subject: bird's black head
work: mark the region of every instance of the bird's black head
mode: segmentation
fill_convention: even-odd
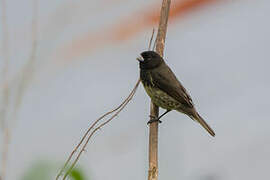
[[[154,51],[145,51],[143,52],[142,52],[140,57],[137,58],[138,62],[139,60],[140,65],[140,69],[153,69],[157,67],[163,63],[164,61],[162,57],[157,53]]]

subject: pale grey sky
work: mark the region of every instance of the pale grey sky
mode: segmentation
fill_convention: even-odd
[[[200,113],[216,132],[216,137],[212,138],[196,123],[178,112],[172,112],[165,116],[160,126],[159,153],[160,179],[211,180],[241,180],[268,179],[270,143],[270,124],[268,112],[270,105],[269,61],[270,55],[269,19],[270,13],[270,2],[266,0],[239,0],[219,3],[188,14],[169,25],[166,43],[165,59],[179,79],[190,93]],[[140,52],[146,49],[151,29],[141,32],[134,38],[119,44],[111,44],[81,57],[76,57],[65,63],[65,59],[54,60],[55,51],[82,33],[91,32],[115,23],[144,7],[144,1],[132,2],[115,1],[119,6],[105,7],[101,2],[92,0],[91,2],[83,1],[74,2],[70,1],[42,1],[40,7],[38,58],[34,76],[25,94],[18,118],[13,130],[8,167],[8,180],[17,180],[37,160],[42,159],[55,161],[61,164],[90,124],[100,115],[118,105],[134,86],[139,74],[138,64],[135,59]],[[113,121],[94,136],[94,141],[90,143],[79,164],[86,169],[93,180],[116,179],[127,179],[134,180],[147,178],[148,129],[149,99],[140,84],[135,97],[124,111]],[[10,77],[16,77],[16,71],[28,56],[30,48],[31,1],[10,0],[8,4],[8,20],[10,27],[11,46],[10,50],[12,65]],[[97,20],[94,16],[101,16]]]

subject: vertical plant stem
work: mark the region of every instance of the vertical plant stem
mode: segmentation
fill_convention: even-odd
[[[8,158],[9,144],[10,137],[9,136],[9,128],[5,128],[3,134],[3,139],[4,143],[3,141],[2,156],[2,162],[1,173],[0,180],[4,180],[5,179],[7,162]]]
[[[3,132],[3,143],[1,147],[2,152],[1,157],[2,159],[0,167],[0,180],[4,180],[5,178],[7,162],[8,151],[9,135],[9,129],[7,119],[7,113],[9,102],[9,89],[8,78],[9,54],[9,38],[6,14],[6,1],[2,0],[0,5],[1,9],[0,8],[2,19],[1,18],[2,26],[2,52],[4,61],[3,62],[3,67],[0,82],[7,87],[2,89],[0,97],[2,100],[0,103],[0,127]]]
[[[1,92],[0,116],[0,127],[3,132],[6,124],[5,120],[8,104],[9,90],[8,92],[9,89],[7,81],[9,61],[9,51],[8,47],[9,45],[9,41],[8,37],[9,37],[7,24],[6,19],[6,4],[5,0],[2,0],[0,5],[1,9],[0,8],[2,19],[1,18],[2,25],[2,40],[1,44],[2,48],[3,62],[1,63],[2,67],[1,71],[2,71],[0,78],[0,83],[4,84],[2,85],[7,87],[3,88]]]
[[[158,124],[159,126],[158,122],[154,122],[150,124],[149,131],[149,165],[148,176],[148,180],[157,180],[158,178]],[[151,118],[156,117],[158,117],[159,113],[159,108],[151,102],[150,111],[150,116]]]
[[[37,30],[38,26],[38,0],[32,0],[33,7],[32,12],[33,10],[32,24],[31,28],[32,30],[32,47],[29,58],[28,59],[26,63],[22,68],[21,71],[21,75],[18,86],[14,106],[14,110],[12,118],[14,124],[16,121],[19,109],[21,105],[22,101],[25,91],[29,84],[31,79],[33,76],[35,65],[37,53],[38,28]]]
[[[162,5],[160,16],[159,26],[158,31],[157,38],[156,49],[157,53],[159,53],[162,57],[163,55],[165,43],[166,34],[167,30],[167,24],[169,15],[171,0],[163,0]]]
[[[150,124],[149,139],[149,165],[148,176],[148,180],[157,180],[158,178],[158,128],[159,122],[154,122]],[[171,1],[172,0],[163,0],[161,9],[159,25],[156,44],[156,51],[162,56],[163,56],[165,41],[166,34],[167,30],[167,24],[168,20]],[[150,117],[153,118],[158,117],[159,113],[159,109],[156,105],[151,102],[150,111]]]

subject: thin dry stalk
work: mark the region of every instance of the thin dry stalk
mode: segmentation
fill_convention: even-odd
[[[72,152],[65,163],[63,167],[58,174],[56,178],[56,180],[58,180],[64,171],[75,153],[80,147],[86,138],[88,135],[88,137],[82,148],[80,149],[79,153],[65,174],[63,178],[63,180],[67,178],[68,174],[72,171],[73,168],[76,164],[80,157],[82,153],[85,149],[90,139],[97,130],[104,126],[108,123],[114,118],[123,110],[133,97],[137,89],[140,82],[140,79],[139,79],[136,84],[135,86],[127,98],[116,108],[106,113],[96,120],[88,129],[78,144]],[[93,129],[96,125],[98,123],[103,119],[110,114],[114,113],[115,112],[108,120],[101,124],[96,128],[93,130]],[[92,129],[93,131],[91,132],[90,136],[89,134]]]
[[[12,120],[13,118],[14,122],[17,118],[18,113],[22,100],[23,96],[33,74],[34,70],[34,66],[36,61],[37,49],[38,30],[38,26],[37,22],[38,18],[38,1],[36,0],[32,0],[33,4],[33,9],[32,28],[32,47],[29,58],[27,62],[24,66],[21,71],[21,79],[20,79],[17,91],[17,95],[15,101],[13,116]]]
[[[155,29],[153,27],[152,33],[149,44],[148,49],[149,50],[151,50],[151,47],[153,39],[155,33]],[[155,47],[155,44],[154,45]],[[153,48],[154,48],[154,47],[153,46]]]
[[[6,2],[5,0],[1,0],[1,14],[2,20],[1,18],[2,26],[2,40],[1,44],[2,48],[2,53],[4,58],[2,66],[3,66],[2,73],[1,81],[4,81],[1,83],[5,83],[6,77],[8,72],[9,60],[9,37],[7,21],[6,12]]]
[[[118,107],[106,113],[96,120],[88,129],[80,141],[71,153],[68,158],[63,167],[60,171],[56,178],[56,180],[58,180],[60,176],[61,176],[71,159],[76,152],[79,148],[89,133],[94,127],[98,122],[110,114],[116,111],[121,108],[126,101],[125,99]]]
[[[2,15],[1,13],[2,19],[2,48],[3,52],[2,52],[4,60],[3,62],[3,66],[0,83],[6,84],[7,88],[4,88],[1,97],[2,95],[2,101],[0,105],[0,127],[3,132],[2,156],[2,159],[0,173],[0,179],[5,179],[6,170],[8,154],[9,134],[9,128],[7,124],[7,114],[9,103],[9,86],[7,82],[8,77],[9,61],[9,37],[7,21],[6,14],[6,4],[5,0],[1,0],[1,9]]]
[[[5,128],[3,134],[4,132],[4,136],[3,140],[4,138],[2,153],[2,165],[3,165],[2,167],[0,180],[2,179],[3,180],[5,179],[6,171],[6,167],[8,158],[9,144],[10,137],[9,134],[9,129],[7,128]]]
[[[149,165],[148,176],[148,180],[157,180],[158,178],[158,122],[154,122],[150,124],[149,139]],[[159,25],[158,32],[156,40],[156,51],[162,56],[163,56],[165,41],[166,34],[167,28],[167,24],[168,20],[171,1],[172,0],[163,0],[161,9]],[[153,118],[157,118],[159,114],[159,109],[156,105],[151,102],[150,111],[150,117]]]
[[[2,123],[1,127],[3,127],[3,141],[2,152],[1,173],[0,171],[1,176],[0,179],[4,180],[5,178],[7,162],[8,162],[9,142],[11,134],[11,123],[15,121],[17,117],[17,113],[20,106],[24,91],[31,75],[33,64],[36,58],[37,36],[37,0],[33,0],[33,10],[32,33],[32,48],[30,56],[28,61],[26,65],[22,69],[21,74],[21,78],[18,83],[19,83],[17,91],[17,95],[15,99],[14,108],[14,112],[10,115],[13,117],[7,117],[7,113],[9,105],[10,88],[10,84],[8,81],[8,65],[9,61],[8,46],[8,30],[6,20],[6,7],[5,0],[2,0],[1,3],[2,10],[3,38],[3,52],[5,59],[3,70],[2,80],[3,84],[1,87],[3,87],[3,100],[0,112],[0,120]]]
[[[107,124],[113,119],[123,110],[133,97],[135,93],[140,82],[140,80],[138,80],[134,88],[130,94],[126,99],[124,102],[124,103],[118,111],[106,121],[98,126],[98,127],[94,129],[92,133],[91,133],[87,139],[87,140],[77,156],[75,160],[71,166],[66,173],[63,179],[64,180],[65,180],[68,175],[76,164],[80,157],[83,151],[85,151],[85,149],[89,141],[95,132],[100,129]]]
[[[2,72],[0,82],[1,83],[6,85],[6,88],[3,88],[3,91],[1,95],[2,97],[2,101],[0,105],[0,126],[3,131],[4,131],[5,125],[5,120],[8,106],[9,96],[9,88],[7,83],[7,79],[9,66],[9,37],[7,21],[6,14],[6,4],[5,0],[2,0],[1,3],[1,14],[2,20],[1,18],[2,26],[2,45],[1,43],[2,49],[3,58],[2,65]]]

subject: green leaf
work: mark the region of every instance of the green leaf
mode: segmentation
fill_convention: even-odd
[[[57,175],[57,170],[59,167],[60,166],[56,163],[48,161],[37,161],[29,168],[26,171],[21,179],[22,180],[46,180],[55,179],[56,173]],[[88,180],[90,179],[86,177],[81,167],[77,168],[74,168],[69,175],[68,179],[71,180]]]
[[[77,169],[73,169],[70,174],[70,177],[74,180],[86,180],[86,178],[85,178],[81,169],[75,168]]]

